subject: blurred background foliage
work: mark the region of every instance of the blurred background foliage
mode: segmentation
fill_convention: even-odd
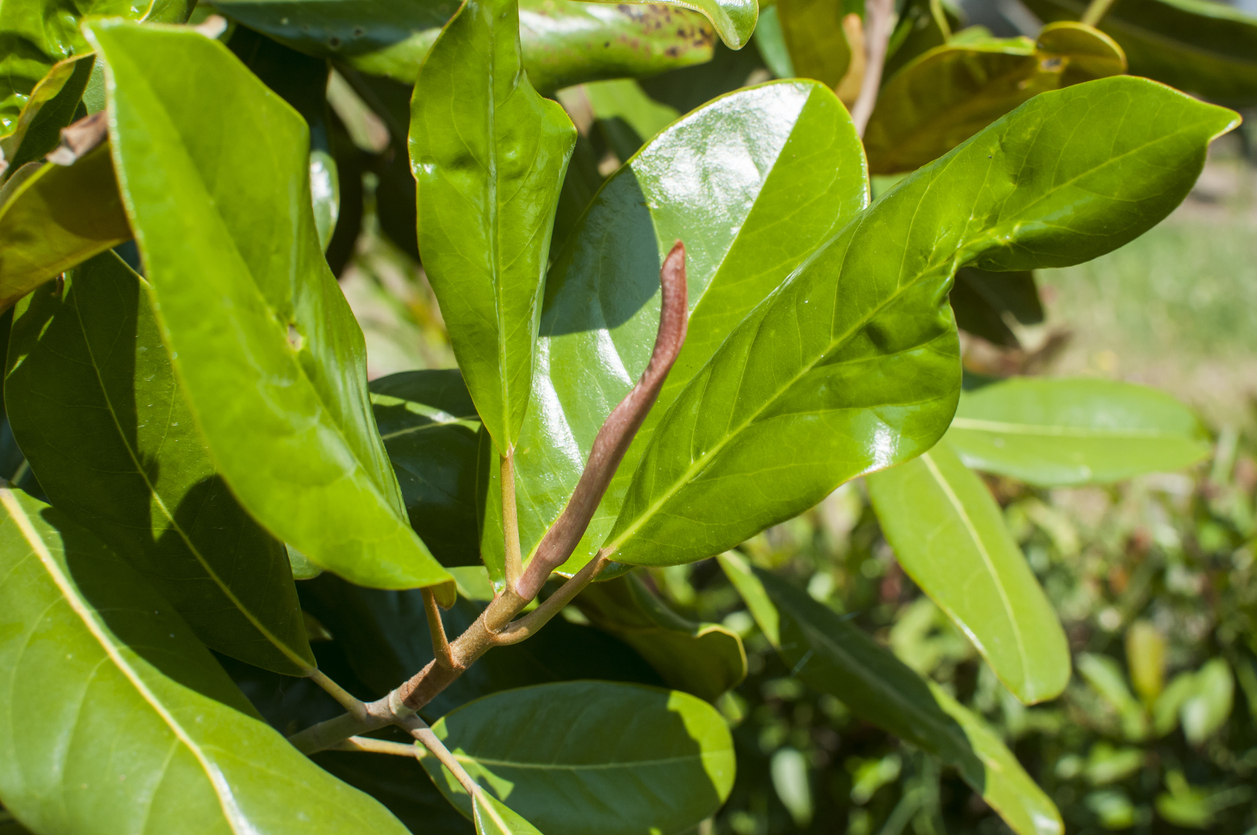
[[[1188,202],[1151,233],[1110,255],[1075,268],[1038,273],[1046,317],[1030,325],[1008,321],[1013,336],[996,343],[965,333],[965,362],[975,381],[1014,374],[1092,376],[1146,383],[1170,392],[1200,410],[1215,432],[1214,456],[1189,472],[1140,478],[1111,488],[1034,489],[1013,481],[987,478],[1014,533],[1065,625],[1074,657],[1075,677],[1061,699],[1027,708],[1002,687],[966,639],[897,567],[860,483],[847,484],[814,509],[745,543],[740,550],[750,562],[788,575],[988,720],[1059,807],[1069,833],[1202,831],[1257,835],[1257,332],[1252,311],[1257,308],[1257,174],[1252,127],[1216,143],[1204,174]],[[744,638],[750,675],[717,703],[735,729],[739,775],[730,802],[699,833],[877,835],[1008,832],[1007,828],[954,773],[800,682],[773,651],[713,559],[696,564],[641,572],[649,585],[687,618],[724,624]],[[409,369],[453,367],[453,354],[415,249],[413,181],[405,163],[406,86],[341,68],[330,83],[331,144],[341,176],[339,220],[328,255],[366,335],[371,378]],[[774,48],[759,36],[755,43],[736,53],[717,43],[712,61],[643,80],[589,83],[557,93],[581,131],[556,221],[555,247],[606,176],[664,125],[718,94],[773,78]],[[954,13],[1005,37],[1038,27],[1012,0],[973,0]],[[571,606],[568,620],[587,621]]]

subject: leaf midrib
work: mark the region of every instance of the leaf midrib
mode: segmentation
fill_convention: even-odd
[[[512,768],[522,770],[587,771],[621,770],[642,767],[653,767],[685,762],[700,761],[713,757],[727,754],[729,749],[721,749],[674,757],[645,760],[637,760],[615,763],[581,764],[536,763],[478,757],[468,754],[457,748],[453,753],[456,759],[464,763]]]
[[[255,830],[234,801],[234,794],[218,768],[142,680],[138,672],[122,657],[102,627],[91,615],[89,609],[79,597],[74,586],[66,576],[9,488],[0,488],[0,501],[56,586],[62,597],[103,650],[109,659],[181,743],[185,745],[198,761],[216,796],[227,823],[236,835],[251,835]]]
[[[968,512],[935,462],[929,451],[921,455],[921,459],[958,517],[962,522],[969,537],[975,546],[996,588],[1007,620],[1012,632],[1021,667],[1022,690],[1026,690],[1029,677],[1030,663],[1027,653],[1021,625],[1016,616],[1010,599],[981,536]],[[990,660],[990,651],[984,642],[975,641],[981,653]],[[957,617],[953,618],[960,621],[965,619]],[[998,666],[992,663],[992,670]],[[944,609],[953,609],[949,605]]]
[[[1084,427],[1061,425],[1017,423],[986,419],[957,417],[952,421],[951,428],[977,432],[1050,437],[1093,438],[1107,440],[1140,439],[1161,440],[1194,440],[1181,434],[1159,429]]]

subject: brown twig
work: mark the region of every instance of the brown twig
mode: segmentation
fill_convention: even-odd
[[[54,150],[47,154],[46,159],[55,164],[65,166],[71,165],[103,142],[108,134],[108,120],[107,111],[102,110],[72,123],[61,130],[60,142]]]
[[[588,460],[576,487],[563,512],[546,533],[518,583],[517,593],[528,599],[534,598],[550,574],[571,555],[584,533],[630,443],[653,405],[671,367],[683,346],[687,323],[687,293],[684,245],[678,240],[665,259],[661,271],[662,300],[660,321],[654,348],[646,369],[636,385],[608,416],[595,438]]]
[[[429,587],[421,590],[436,662],[448,668],[452,668],[454,664],[449,642],[445,632],[439,606],[436,600],[435,594]]]
[[[687,296],[684,246],[678,241],[665,259],[661,272],[662,297],[660,323],[652,356],[640,380],[605,420],[595,439],[586,467],[567,506],[546,535],[513,589],[509,584],[496,596],[471,626],[446,646],[448,653],[436,649],[436,659],[384,698],[365,704],[358,715],[347,714],[316,724],[290,737],[291,744],[308,754],[339,745],[342,741],[393,724],[412,730],[423,722],[414,714],[452,683],[461,673],[492,647],[514,643],[534,634],[597,576],[608,558],[601,552],[539,607],[516,623],[512,621],[535,598],[552,571],[568,559],[580,540],[629,444],[652,406],[684,342],[687,316]],[[425,589],[425,607],[430,596]],[[433,616],[434,600],[428,615]]]
[[[851,116],[858,134],[862,137],[873,112],[878,96],[891,30],[894,0],[866,0],[865,43],[866,65],[859,95],[851,110]]]

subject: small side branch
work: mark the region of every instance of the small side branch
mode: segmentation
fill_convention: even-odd
[[[435,658],[437,663],[446,668],[451,669],[455,666],[448,639],[444,628],[439,606],[436,600],[434,592],[429,588],[422,588],[422,594]]]
[[[430,752],[451,772],[467,792],[474,798],[484,791],[471,777],[463,766],[423,720],[416,715],[404,720],[400,724],[421,744]]]
[[[662,297],[660,323],[651,359],[637,384],[609,415],[597,434],[586,465],[573,494],[561,515],[546,533],[521,578],[515,592],[528,601],[535,597],[550,574],[571,555],[584,533],[630,443],[652,407],[664,382],[684,343],[688,309],[684,245],[678,241],[665,259],[661,271]]]
[[[1097,26],[1113,5],[1114,0],[1091,0],[1081,19],[1081,23],[1091,26]]]
[[[859,136],[863,136],[877,100],[890,36],[895,0],[866,0],[865,40],[866,62],[865,72],[858,97],[851,110],[851,116]]]
[[[422,756],[416,745],[372,738],[355,736],[342,741],[328,750],[369,752],[416,758]]]
[[[502,645],[514,644],[531,636],[565,607],[576,595],[593,581],[608,561],[604,553],[600,553],[578,572],[570,578],[552,595],[544,601],[532,612],[510,623],[496,634],[495,644]]]
[[[349,693],[320,670],[315,669],[308,677],[317,684],[336,700],[351,716],[360,719],[365,718],[367,714],[367,708],[366,704]]]

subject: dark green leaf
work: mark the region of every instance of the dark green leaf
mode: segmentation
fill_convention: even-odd
[[[883,70],[883,80],[888,79],[909,62],[928,50],[944,45],[951,39],[953,30],[960,22],[953,11],[940,0],[909,0],[895,27],[888,44],[886,61]]]
[[[327,751],[316,754],[313,759],[320,766],[338,778],[377,799],[395,815],[416,835],[471,835],[474,826],[448,802],[431,781],[417,759],[386,756],[371,753]]]
[[[735,772],[732,740],[723,717],[708,704],[688,694],[633,685],[584,680],[523,688],[480,699],[448,714],[433,725],[433,730],[482,786],[547,835],[636,835],[646,830],[673,835],[689,830],[715,811],[729,794]],[[450,773],[428,756],[423,762],[439,788],[468,815],[471,801]]]
[[[434,657],[421,594],[415,591],[391,592],[356,588],[328,574],[299,585],[303,606],[331,631],[337,644],[343,648],[354,671],[375,697],[382,696],[424,667]],[[598,630],[556,618],[529,640],[493,650],[474,664],[424,710],[425,715],[440,715],[481,696],[517,687],[560,681],[591,679],[663,684],[658,675],[628,646]],[[442,615],[447,634],[459,635],[479,616],[485,604],[462,597]]]
[[[848,71],[851,60],[851,49],[843,26],[844,4],[829,0],[779,0],[776,7],[782,35],[788,50],[792,69],[796,76],[819,80],[832,89],[839,87]]]
[[[591,585],[575,600],[575,604],[593,625],[610,632],[631,646],[658,671],[668,685],[712,701],[744,679],[747,671],[745,651],[737,634],[720,624],[691,622],[671,610],[649,590],[636,572],[623,577]]]
[[[99,537],[155,585],[209,646],[250,663],[293,675],[304,675],[314,668],[284,548],[247,516],[218,477],[174,374],[155,321],[147,285],[112,253],[103,253],[67,275],[63,288],[46,285],[21,301],[16,309],[8,374],[5,381],[6,404],[13,432],[51,502]]]
[[[412,527],[443,565],[479,565],[479,505],[484,501],[484,480],[478,477],[479,419],[459,372],[455,369],[404,372],[377,379],[370,384],[373,413],[398,479]]]
[[[793,666],[794,674],[816,689],[839,698],[851,711],[956,767],[964,780],[1020,835],[1057,835],[1065,831],[1054,804],[1024,771],[1014,756],[983,721],[931,682],[926,681],[842,617],[775,575],[756,569],[754,574],[778,608],[780,631],[778,649],[786,663]]]
[[[795,72],[788,48],[785,41],[777,5],[761,8],[754,36],[756,46],[765,64],[775,77],[781,79],[795,77]]]
[[[264,724],[174,609],[100,542],[57,511],[18,492],[0,488],[0,572],[7,578],[0,591],[6,624],[0,631],[0,711],[10,719],[0,725],[0,793],[7,808],[35,831],[109,835],[145,830],[173,834],[218,831],[269,833],[405,833],[400,823],[374,800],[330,777]]]
[[[514,0],[467,0],[433,47],[418,75],[411,119],[410,154],[418,185],[419,249],[471,397],[498,450],[505,456],[515,448],[528,403],[530,382],[535,362],[535,338],[555,207],[576,131],[561,106],[538,95],[521,72],[517,12]]]
[[[984,269],[1017,270],[1079,263],[1124,244],[1162,219],[1186,194],[1201,169],[1209,140],[1234,126],[1234,114],[1145,80],[1118,76],[1038,96],[937,162],[902,181],[832,239],[770,299],[736,327],[699,374],[689,382],[657,425],[603,548],[620,563],[666,564],[705,559],[813,505],[847,479],[909,459],[931,447],[952,420],[961,378],[956,331],[946,297],[955,269],[971,262]]]
[[[713,353],[737,322],[776,288],[817,245],[867,204],[867,185],[857,136],[842,104],[820,83],[798,81],[770,83],[716,100],[664,130],[606,183],[570,236],[548,274],[538,371],[517,454],[517,497],[524,553],[528,555],[564,506],[579,477],[596,432],[611,409],[625,396],[647,364],[658,328],[661,260],[678,238],[686,243],[690,317],[686,343],[650,416],[630,448],[582,544],[563,571],[575,571],[598,549],[618,511],[630,476],[665,408]],[[501,540],[493,535],[481,544],[494,577],[501,577]],[[494,489],[485,505],[491,516],[499,511]]]
[[[995,384],[964,394],[946,438],[965,464],[976,469],[1015,478],[1040,487],[1112,482],[1143,473],[1173,471],[1195,463],[1210,454],[1210,436],[1198,417],[1189,409],[1162,392],[1133,384],[1093,379],[1020,378]]]
[[[0,309],[5,309],[37,286],[89,258],[130,239],[132,234],[120,198],[107,144],[103,144],[70,166],[30,163],[12,173],[0,192]]]
[[[1257,105],[1257,18],[1234,5],[1206,0],[1116,0],[1098,26],[1120,44],[1129,59],[1130,73],[1149,77],[1202,96],[1236,106]],[[1027,0],[1027,5],[1044,20],[1077,20],[1085,10],[1086,3],[1073,0]]]
[[[1019,342],[1011,327],[1012,323],[1035,324],[1043,321],[1044,313],[1032,271],[994,273],[969,267],[958,271],[950,299],[959,328],[996,344],[1008,347],[1019,347]]]
[[[884,533],[902,567],[971,640],[1006,687],[1024,703],[1032,704],[1059,696],[1070,678],[1070,659],[1067,638],[1047,598],[1003,520],[1001,509],[981,479],[964,465],[944,440],[917,458],[867,477],[868,492]]]
[[[110,129],[123,190],[155,298],[158,322],[197,420],[221,474],[243,506],[268,529],[317,564],[365,585],[400,588],[448,583],[450,579],[408,526],[399,488],[369,408],[362,334],[322,255],[314,227],[308,177],[308,133],[301,118],[245,68],[224,46],[193,31],[101,20],[89,29],[108,62]],[[189,96],[188,89],[215,88],[213,99]]]
[[[595,79],[641,76],[708,61],[712,53],[712,30],[701,16],[687,9],[655,5],[599,5],[569,0],[523,0],[519,9],[524,66],[534,87],[544,92]],[[413,84],[422,62],[444,26],[459,7],[457,0],[411,0],[403,4],[381,0],[370,2],[321,2],[317,0],[218,0],[213,5],[223,13],[306,54],[335,59],[361,71]]]
[[[52,66],[45,77],[39,81],[24,104],[20,114],[9,127],[12,132],[0,139],[0,181],[6,171],[11,172],[26,163],[36,161],[52,150],[58,143],[61,129],[72,121],[95,64],[95,56],[89,55],[69,58]]]
[[[982,40],[938,47],[920,56],[891,77],[882,88],[864,137],[872,174],[888,174],[912,170],[942,155],[999,117],[1038,94],[1087,80],[1123,73],[1126,61],[1119,47],[1105,35],[1078,23],[1057,23],[1044,28],[1035,43],[1026,38]]]
[[[156,22],[184,22],[195,4],[190,0],[157,0],[147,3],[124,0],[80,0],[67,4],[54,0],[7,0],[0,14],[0,135],[8,135],[16,129],[19,115],[39,84],[58,61],[92,50],[80,30],[80,21],[89,16],[119,16]]]

